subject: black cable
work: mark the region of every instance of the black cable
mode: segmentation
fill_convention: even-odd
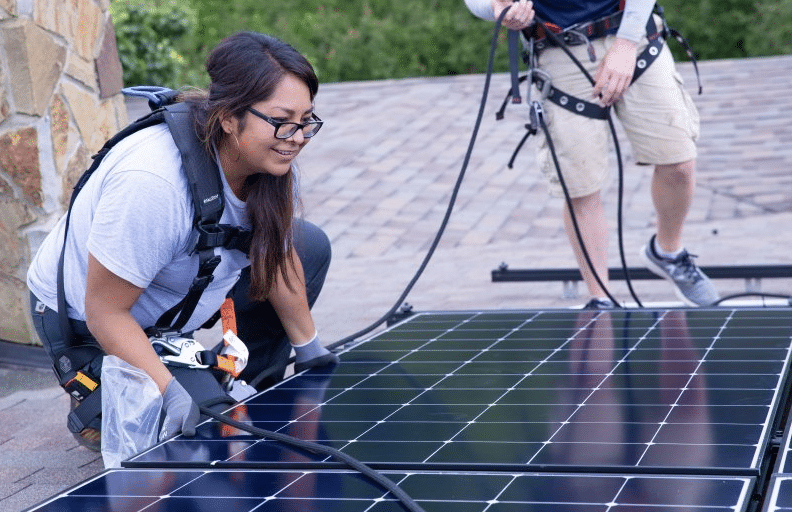
[[[717,306],[727,300],[743,297],[750,297],[773,298],[786,299],[791,307],[792,305],[792,296],[783,294],[768,293],[758,292],[744,292],[725,296],[720,298],[708,306]]]
[[[619,251],[626,283],[633,299],[639,307],[643,306],[633,288],[624,252],[623,241],[623,227],[622,223],[623,211],[623,164],[617,135],[611,114],[611,108],[607,107],[609,126],[614,142],[618,165],[618,177],[617,226]],[[595,86],[595,80],[570,50],[561,38],[548,28],[544,21],[535,15],[534,19],[537,24],[543,28],[546,36],[553,41],[556,46],[560,47],[581,71],[591,84]],[[574,228],[582,251],[591,271],[597,282],[614,304],[619,304],[612,296],[603,283],[593,266],[587,252],[574,215],[568,193],[564,186],[564,191]],[[554,157],[559,178],[561,174],[560,167]],[[548,138],[547,131],[545,134]]]
[[[325,347],[330,350],[350,342],[370,332],[386,321],[397,311],[424,271],[435,251],[446,228],[471,157],[477,135],[482,121],[494,66],[494,56],[502,21],[509,8],[505,8],[496,21],[489,54],[487,70],[484,88],[478,114],[471,137],[458,178],[453,189],[445,215],[431,245],[418,270],[392,308],[384,315],[369,326]]]
[[[572,224],[579,243],[580,248],[586,262],[593,276],[603,290],[616,307],[622,307],[616,299],[611,294],[600,278],[594,266],[586,247],[575,215],[573,210],[572,203],[565,180],[561,172],[559,163],[553,142],[543,116],[539,116],[539,122],[545,136],[550,151],[564,195]]]
[[[357,471],[386,490],[399,500],[405,509],[412,512],[426,512],[411,497],[394,482],[356,459],[334,448],[283,434],[262,429],[233,419],[228,416],[214,411],[207,407],[199,406],[201,413],[225,424],[265,439],[270,439],[316,454],[327,455],[345,464],[349,467]]]

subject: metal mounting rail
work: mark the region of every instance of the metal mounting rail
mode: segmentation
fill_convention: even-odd
[[[573,299],[576,295],[576,284],[583,279],[578,268],[511,269],[506,263],[501,263],[499,267],[492,271],[492,282],[538,281],[560,281],[564,283],[564,296]],[[792,278],[792,265],[731,265],[727,266],[706,266],[699,267],[704,273],[712,279],[746,279],[746,291],[757,292],[761,289],[760,280],[764,278]],[[643,267],[628,267],[629,279],[636,280],[662,279]],[[625,275],[621,266],[608,269],[609,280],[625,280]]]

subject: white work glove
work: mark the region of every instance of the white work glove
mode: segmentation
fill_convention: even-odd
[[[200,417],[200,412],[198,407],[184,388],[179,383],[176,378],[172,378],[165,390],[163,394],[163,409],[165,416],[160,432],[159,439],[161,441],[175,435],[180,432],[186,436],[193,436],[195,433],[195,429]]]

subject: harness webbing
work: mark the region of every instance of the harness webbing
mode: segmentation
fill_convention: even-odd
[[[532,74],[532,82],[536,84],[539,89],[546,91],[546,99],[559,106],[573,113],[586,117],[603,120],[607,119],[609,108],[574,96],[553,87],[551,81],[545,79],[540,75]],[[659,55],[665,40],[662,31],[658,29],[652,16],[646,25],[649,43],[636,58],[636,64],[631,83],[635,82],[649,67]],[[527,75],[523,76],[518,79],[515,78],[518,73],[515,65],[510,66],[512,79],[512,87],[509,91],[497,115],[499,119],[503,117],[503,113],[510,97],[514,103],[514,92],[519,87],[514,85],[516,80],[519,84],[527,79]],[[529,56],[529,62],[533,57]]]
[[[219,223],[223,210],[223,187],[219,169],[214,159],[210,157],[195,134],[188,105],[184,103],[168,104],[176,98],[176,92],[158,88],[140,88],[146,92],[152,112],[127,126],[106,142],[93,158],[92,164],[79,179],[72,193],[65,220],[63,244],[58,262],[57,279],[57,295],[59,322],[66,349],[55,355],[55,363],[70,370],[57,373],[69,375],[90,365],[95,358],[103,355],[98,348],[88,355],[76,337],[67,313],[68,309],[65,292],[64,263],[72,208],[79,193],[107,154],[119,142],[136,131],[166,122],[179,151],[190,188],[194,209],[194,249],[199,259],[198,271],[185,297],[160,317],[156,327],[179,331],[184,327],[196,308],[202,294],[213,278],[213,273],[222,258],[214,252],[219,247],[248,253],[252,232],[238,227]],[[100,394],[98,388],[85,396],[69,415],[68,426],[71,431],[79,432],[101,413]],[[140,95],[140,91],[131,90],[132,94]]]
[[[547,33],[551,31],[544,22],[523,31],[528,44],[527,54],[524,59],[529,65],[528,74],[519,77],[516,61],[511,56],[513,45],[509,45],[510,57],[510,69],[512,85],[496,114],[496,119],[500,120],[504,118],[504,111],[510,99],[515,103],[520,103],[519,84],[529,79],[528,90],[530,100],[530,88],[534,83],[542,93],[542,98],[548,100],[556,105],[573,113],[594,119],[609,120],[610,106],[606,107],[574,96],[553,87],[551,77],[535,66],[535,56],[534,51],[539,49],[535,39],[539,27],[546,41],[541,47],[545,47],[549,44],[566,44],[564,34]],[[648,44],[636,58],[636,64],[630,84],[638,80],[660,54],[663,46],[669,36],[674,38],[685,50],[693,65],[698,83],[698,94],[702,94],[702,85],[695,57],[689,44],[679,32],[669,28],[666,22],[663,8],[657,4],[654,11],[661,19],[662,26],[658,28],[653,15],[649,17],[646,28]],[[533,121],[526,125],[527,131],[517,145],[508,163],[508,168],[512,167],[517,155],[529,136],[537,133],[537,125]],[[614,29],[619,26],[620,12],[607,18],[609,23],[593,22],[590,26],[599,29],[604,27]],[[576,33],[575,40],[588,46],[590,57],[593,49],[585,34]]]

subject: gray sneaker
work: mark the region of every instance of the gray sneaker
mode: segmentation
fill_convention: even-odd
[[[605,298],[591,298],[583,307],[582,309],[593,310],[604,310],[615,309],[616,307],[613,302],[609,299]]]
[[[719,299],[719,295],[715,289],[710,279],[692,261],[696,257],[685,250],[675,259],[667,259],[657,254],[654,248],[655,235],[653,235],[649,242],[641,249],[640,254],[647,264],[647,268],[655,274],[671,282],[674,286],[677,297],[689,306],[709,306]]]

